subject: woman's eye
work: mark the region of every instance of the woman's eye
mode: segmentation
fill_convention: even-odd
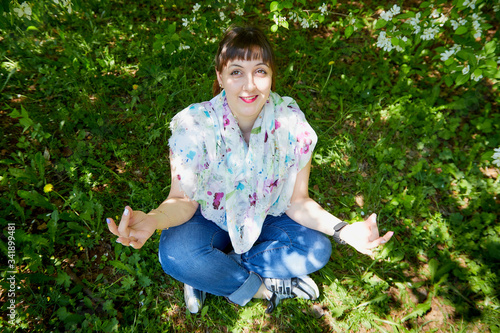
[[[241,72],[237,70],[235,70],[231,72],[230,75],[239,75]]]
[[[260,69],[256,71],[258,72],[257,73],[265,75],[268,73],[263,69]]]

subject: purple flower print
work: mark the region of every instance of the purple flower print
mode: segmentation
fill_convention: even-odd
[[[230,121],[227,116],[228,115],[224,115],[223,118],[223,124],[224,128],[225,128],[230,125]]]
[[[297,141],[302,143],[303,144],[303,148],[300,149],[300,153],[303,154],[307,154],[309,151],[311,143],[312,145],[312,140],[310,137],[310,133],[307,131],[303,131],[305,132],[301,132],[297,137]]]
[[[253,195],[249,195],[250,206],[255,206],[256,204],[257,199],[256,194],[254,191]]]
[[[218,192],[214,194],[214,198],[213,205],[214,209],[216,209],[218,210],[221,202],[220,202],[223,197],[224,197],[224,193],[220,192]],[[220,208],[221,210],[222,208],[222,207]]]

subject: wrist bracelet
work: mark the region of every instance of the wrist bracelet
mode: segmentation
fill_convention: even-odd
[[[332,236],[335,242],[342,245],[346,244],[346,242],[340,238],[340,231],[349,223],[343,222],[339,222],[341,223],[336,224],[333,229],[334,229],[334,232]]]

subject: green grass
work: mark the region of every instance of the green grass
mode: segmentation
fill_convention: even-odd
[[[500,147],[500,123],[498,81],[489,80],[448,87],[436,73],[431,61],[416,59],[405,62],[416,69],[405,73],[401,55],[381,53],[374,45],[373,22],[377,8],[373,3],[341,4],[319,29],[283,28],[272,34],[268,3],[246,3],[243,18],[230,13],[234,6],[221,3],[201,9],[192,32],[182,27],[182,18],[191,18],[194,1],[175,5],[171,2],[89,1],[75,4],[71,15],[46,2],[31,21],[21,20],[0,23],[0,122],[0,204],[2,262],[15,260],[15,326],[8,324],[9,270],[2,270],[0,327],[6,331],[185,332],[498,332],[500,328],[499,276],[500,252],[500,197],[499,170],[491,161],[494,148]],[[395,236],[372,260],[350,248],[335,245],[329,265],[313,275],[323,294],[317,301],[285,300],[272,315],[265,315],[265,302],[254,300],[244,308],[229,303],[222,297],[209,296],[201,313],[193,315],[185,311],[181,284],[164,274],[157,260],[158,234],[139,251],[116,244],[106,225],[104,217],[120,215],[125,205],[147,211],[156,207],[169,193],[168,124],[172,116],[189,104],[209,99],[214,76],[213,59],[222,25],[217,23],[217,6],[231,6],[225,13],[235,21],[260,25],[269,34],[279,60],[277,93],[294,96],[319,136],[310,181],[310,195],[338,217],[355,222],[376,211],[381,231],[395,230]],[[342,17],[354,10],[367,24],[346,39]],[[15,223],[15,256],[8,252],[9,223]],[[494,24],[488,31],[489,40],[498,42],[499,34]],[[489,10],[490,24],[500,16]],[[53,191],[43,192],[46,185],[53,184]],[[179,51],[180,44],[191,46]]]

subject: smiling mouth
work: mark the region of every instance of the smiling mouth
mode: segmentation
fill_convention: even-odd
[[[255,101],[258,97],[258,95],[254,95],[256,96],[242,97],[240,95],[240,99],[246,103],[251,103]]]

